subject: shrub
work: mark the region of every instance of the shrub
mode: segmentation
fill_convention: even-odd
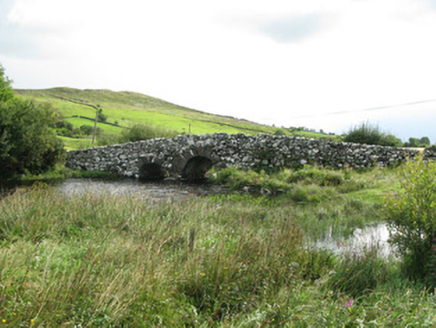
[[[307,165],[303,169],[295,171],[285,171],[281,174],[282,178],[286,181],[290,183],[303,182],[310,184],[315,184],[321,186],[337,186],[342,184],[345,180],[343,171],[336,171],[325,169],[321,169]]]
[[[434,286],[436,282],[434,276],[436,268],[436,163],[423,161],[422,157],[412,161],[407,162],[400,172],[400,178],[401,188],[399,192],[392,196],[386,199],[385,217],[390,229],[390,243],[395,246],[403,257],[404,268],[410,277],[416,279],[422,279]]]
[[[255,188],[260,189],[263,185],[267,176],[264,172],[257,173],[257,172],[249,170],[250,171],[243,170],[237,167],[229,167],[219,171],[216,176],[213,180],[217,183],[228,185],[231,189],[235,190],[239,190],[245,187]]]
[[[286,135],[284,131],[280,129],[277,129],[274,133],[274,135],[281,136]]]
[[[87,125],[84,125],[80,126],[80,132],[85,135],[92,135],[94,130],[93,126]]]
[[[0,170],[0,178],[11,178],[16,175],[24,173],[27,171],[31,173],[40,173],[52,168],[60,161],[64,158],[64,150],[61,141],[57,138],[53,128],[54,124],[54,112],[48,104],[40,104],[30,101],[25,101],[17,99],[13,99],[6,102],[0,102],[0,161],[2,164]]]
[[[99,110],[97,114],[98,118],[98,121],[101,122],[107,122],[108,116],[102,113],[102,110]]]
[[[128,142],[132,142],[156,138],[170,138],[175,137],[178,133],[172,130],[168,130],[162,127],[149,124],[136,124],[129,129],[123,130],[120,139],[120,143]]]
[[[387,135],[382,132],[381,131],[378,126],[363,123],[360,126],[356,126],[349,131],[345,136],[344,141],[349,142],[362,144],[377,145],[386,146],[401,147],[402,145],[401,140],[392,135]]]

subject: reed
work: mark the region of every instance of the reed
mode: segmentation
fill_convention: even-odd
[[[317,204],[298,208],[281,199],[234,195],[199,198],[190,201],[153,204],[142,198],[107,195],[64,196],[43,185],[20,190],[0,200],[0,322],[9,327],[158,327],[255,327],[262,326],[315,327],[372,325],[397,326],[433,326],[436,322],[434,315],[435,297],[419,286],[410,283],[397,273],[395,263],[378,261],[377,269],[368,285],[363,280],[357,294],[345,287],[351,280],[343,279],[352,265],[329,252],[308,247],[305,241],[307,228],[303,224],[302,212],[323,216]],[[361,211],[367,204],[358,202],[342,205],[342,211]],[[354,267],[363,274],[372,261],[370,253]],[[333,205],[326,213],[327,217],[336,210]]]

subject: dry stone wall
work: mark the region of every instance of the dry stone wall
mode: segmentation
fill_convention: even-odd
[[[170,139],[159,138],[130,143],[72,151],[68,152],[66,165],[72,169],[95,170],[108,170],[115,171],[122,175],[127,176],[150,178],[176,177],[183,176],[188,178],[202,175],[213,166],[220,168],[231,166],[238,166],[245,168],[267,169],[281,167],[288,167],[293,168],[308,164],[326,166],[333,168],[351,167],[356,168],[364,168],[377,165],[382,166],[387,166],[404,161],[409,157],[414,157],[419,151],[411,149],[358,144],[311,139],[300,137],[279,136],[263,134],[255,136],[248,136],[242,133],[236,134],[217,133],[212,134],[180,136]],[[426,153],[425,156],[435,159],[435,153]]]

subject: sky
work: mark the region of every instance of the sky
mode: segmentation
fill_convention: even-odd
[[[255,122],[282,127],[302,127],[340,134],[359,124],[369,123],[406,141],[410,137],[428,136],[436,144],[436,0],[224,0],[116,0],[0,0],[0,61],[16,89],[39,89],[64,86],[82,89],[104,89],[139,92],[184,106],[211,113],[247,119]]]

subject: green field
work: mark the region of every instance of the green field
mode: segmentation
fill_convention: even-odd
[[[15,90],[15,94],[22,98],[51,103],[63,119],[73,124],[75,129],[85,125],[93,126],[93,121],[72,116],[83,116],[91,119],[95,117],[95,110],[88,106],[73,102],[82,102],[96,106],[101,106],[104,115],[108,117],[107,122],[117,124],[118,127],[100,122],[97,126],[106,134],[119,135],[122,130],[137,124],[144,124],[156,126],[177,132],[181,134],[199,134],[224,132],[232,134],[242,132],[250,135],[262,133],[280,133],[288,135],[298,135],[316,138],[326,137],[339,139],[339,137],[303,131],[295,131],[263,125],[237,118],[215,115],[176,105],[156,98],[133,92],[115,92],[108,90],[81,90],[69,88],[54,88],[42,90]],[[83,143],[71,140],[63,139],[68,149],[74,149]]]

